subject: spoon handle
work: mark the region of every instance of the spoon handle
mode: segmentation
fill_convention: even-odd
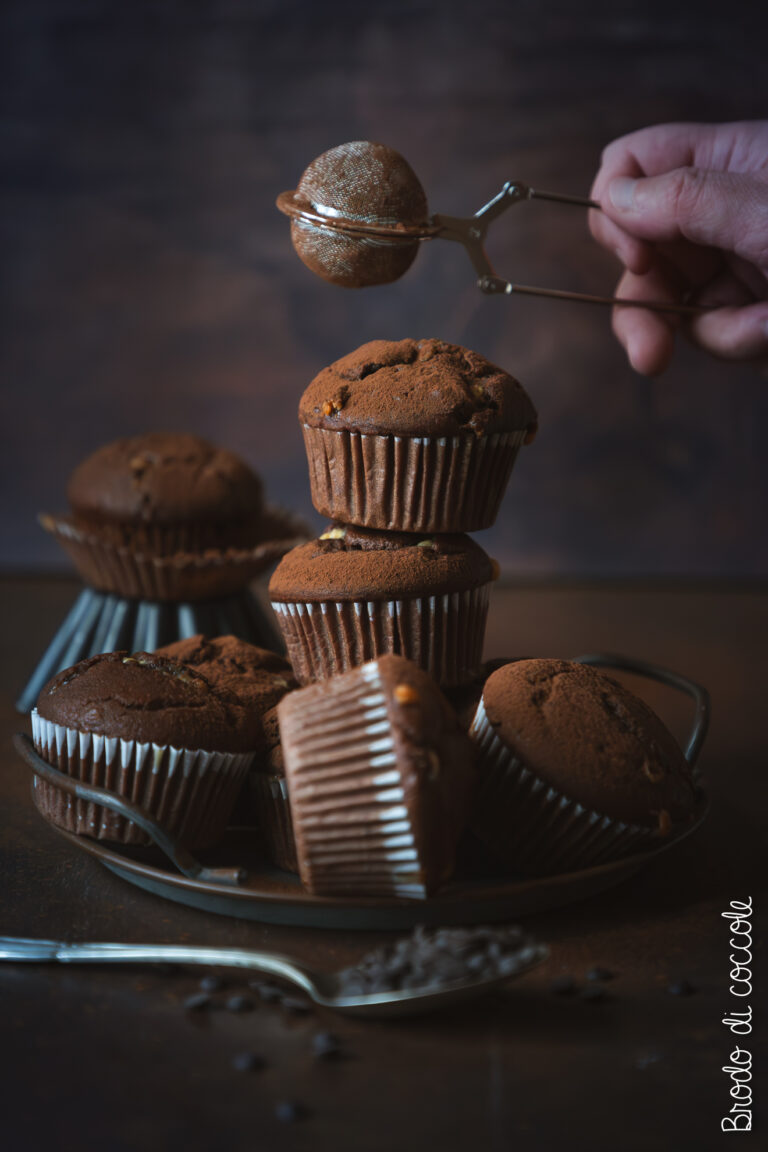
[[[314,980],[300,965],[286,957],[254,950],[176,945],[132,944],[100,942],[72,943],[39,939],[0,937],[0,961],[83,963],[174,963],[242,968],[287,980],[299,986],[315,999],[317,991]]]

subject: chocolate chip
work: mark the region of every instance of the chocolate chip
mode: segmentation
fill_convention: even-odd
[[[307,1110],[300,1103],[293,1101],[282,1101],[276,1106],[275,1113],[278,1120],[285,1123],[293,1123],[307,1117]]]
[[[337,1057],[341,1052],[341,1044],[339,1038],[334,1034],[330,1032],[317,1032],[312,1039],[312,1048],[314,1056],[319,1059],[328,1059]]]
[[[510,976],[519,968],[520,952],[532,943],[519,928],[497,928],[493,927],[428,929],[421,924],[408,936],[392,944],[382,946],[369,953],[357,964],[340,973],[340,991],[347,996],[370,994],[384,991],[438,989],[461,981],[488,980]]]
[[[577,986],[572,976],[564,975],[554,979],[550,985],[550,990],[557,995],[573,995],[577,990]]]
[[[235,1055],[231,1062],[233,1069],[239,1072],[250,1072],[263,1070],[266,1066],[266,1062],[263,1057],[255,1053],[246,1051]]]
[[[609,969],[598,966],[593,966],[586,974],[587,980],[595,982],[608,982],[614,978],[615,973]]]
[[[680,997],[686,997],[695,994],[698,989],[686,979],[683,978],[672,982],[668,985],[666,990],[669,995]]]
[[[206,992],[200,992],[191,995],[186,998],[184,1002],[185,1009],[192,1011],[200,1011],[205,1010],[211,1007],[211,998]]]
[[[218,975],[208,975],[199,980],[199,986],[202,991],[209,993],[214,993],[220,990],[224,987],[224,982]]]
[[[233,1013],[242,1013],[250,1011],[254,1008],[253,1000],[249,997],[241,995],[234,995],[227,998],[225,1005],[226,1009]]]

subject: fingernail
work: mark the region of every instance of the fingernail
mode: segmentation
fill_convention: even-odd
[[[613,207],[620,211],[627,211],[632,209],[637,181],[633,179],[624,177],[619,177],[612,180],[608,187],[608,197]]]

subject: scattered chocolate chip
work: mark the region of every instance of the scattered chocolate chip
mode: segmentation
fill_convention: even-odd
[[[220,990],[224,987],[224,982],[219,976],[213,975],[208,975],[199,980],[199,986],[202,991],[209,993],[214,993]]]
[[[233,1013],[242,1013],[250,1011],[254,1008],[254,1001],[249,997],[241,995],[234,995],[227,998],[225,1005],[226,1010]]]
[[[669,995],[680,997],[685,997],[695,994],[698,989],[686,979],[683,978],[672,982],[668,985],[666,990]]]
[[[598,966],[593,966],[586,975],[587,980],[595,982],[607,982],[613,979],[615,974],[612,970]]]
[[[292,1123],[304,1119],[308,1114],[304,1106],[297,1102],[291,1101],[282,1101],[276,1106],[275,1113],[278,1120],[285,1123]]]
[[[206,992],[200,992],[191,995],[186,998],[184,1002],[185,1009],[192,1011],[200,1011],[210,1008],[211,1004],[211,998]]]
[[[603,1001],[608,999],[607,995],[603,987],[599,984],[590,984],[582,990],[581,997],[584,1001],[594,1003]]]
[[[309,1001],[303,998],[288,996],[282,996],[282,1005],[288,1012],[298,1015],[307,1014],[312,1011],[312,1007]]]
[[[312,1048],[314,1056],[318,1059],[329,1059],[334,1058],[340,1055],[342,1050],[341,1044],[339,1038],[334,1034],[330,1032],[318,1032],[313,1036],[312,1043]]]
[[[231,1062],[233,1069],[239,1072],[247,1072],[260,1071],[266,1067],[266,1062],[263,1057],[255,1053],[246,1051],[237,1054],[233,1057]]]
[[[572,976],[564,975],[554,979],[550,985],[550,991],[557,995],[572,995],[576,993],[577,989],[577,985]]]

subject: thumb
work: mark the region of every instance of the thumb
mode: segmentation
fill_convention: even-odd
[[[695,243],[737,253],[746,259],[761,264],[766,258],[768,227],[768,185],[750,175],[712,171],[693,167],[682,167],[658,176],[635,179],[620,176],[610,182],[601,202],[602,210],[624,229],[636,237],[653,241],[671,241],[682,238]]]

